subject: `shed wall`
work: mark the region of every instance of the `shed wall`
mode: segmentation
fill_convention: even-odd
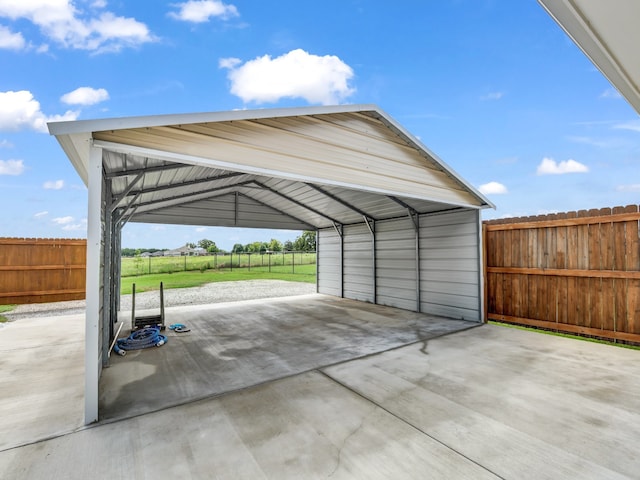
[[[377,255],[376,270],[377,302],[379,304],[415,311],[417,305],[416,270],[415,229],[411,220],[409,217],[376,223],[376,247]]]
[[[336,296],[342,296],[341,239],[338,233],[335,229],[324,229],[317,232],[317,288],[319,293]]]
[[[438,215],[422,217],[420,223],[421,312],[449,317],[475,321],[481,321],[480,292],[480,258],[479,211],[467,210]]]
[[[340,237],[334,229],[323,229],[318,232],[318,293],[340,296],[340,281],[344,284],[343,297],[375,303],[416,311],[417,307],[416,238],[414,225],[409,217],[387,221],[380,221],[375,223],[376,278],[373,282],[373,238],[365,224],[344,227],[344,265],[342,281],[340,273]],[[477,210],[470,209],[434,215],[422,215],[419,220],[420,312],[481,322],[481,288],[479,214]]]
[[[361,301],[374,303],[375,292],[374,291],[373,262],[373,246],[372,237],[366,225],[362,224],[358,225],[344,226],[344,268],[343,272],[344,297]]]

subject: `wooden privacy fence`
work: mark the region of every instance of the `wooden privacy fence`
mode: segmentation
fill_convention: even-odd
[[[542,216],[488,221],[483,223],[485,274],[485,319],[502,321],[609,339],[640,343],[640,248],[639,229],[640,213],[637,205]]]
[[[36,239],[0,238],[0,304],[18,304],[51,302],[85,299],[86,243],[85,239]]]

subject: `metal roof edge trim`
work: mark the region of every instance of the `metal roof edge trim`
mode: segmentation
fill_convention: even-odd
[[[634,109],[640,114],[640,92],[635,86],[622,66],[583,17],[578,7],[571,1],[559,0],[537,0],[540,5],[583,53],[598,69],[603,75],[625,98]]]
[[[342,105],[299,107],[290,107],[263,109],[242,110],[156,115],[106,118],[102,119],[50,122],[47,125],[50,134],[55,136],[100,131],[165,126],[170,125],[212,122],[234,121],[309,115],[315,115],[369,111],[381,112],[376,104],[346,104]]]
[[[264,168],[252,167],[226,162],[213,160],[185,154],[180,154],[110,142],[94,140],[94,146],[115,151],[130,152],[144,156],[150,156],[167,161],[185,163],[208,167],[214,166],[223,170],[231,170],[249,174],[273,177],[308,183],[316,183],[355,190],[414,199],[475,209],[495,208],[491,202],[481,205],[474,205],[465,203],[444,201],[436,198],[424,196],[418,196],[402,192],[372,188],[364,188],[360,185],[334,181],[326,179],[309,177]]]
[[[496,209],[496,206],[491,201],[465,180],[451,167],[438,156],[434,153],[421,141],[407,130],[391,116],[382,110],[379,109],[375,112],[391,127],[399,132],[403,136],[430,157],[443,168],[446,173],[450,175],[463,186],[480,201],[486,204],[486,208],[491,208]]]

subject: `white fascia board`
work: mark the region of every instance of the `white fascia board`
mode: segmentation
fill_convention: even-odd
[[[487,200],[485,205],[475,205],[463,202],[447,201],[426,195],[416,195],[405,192],[373,188],[366,188],[361,185],[335,181],[323,178],[310,177],[259,167],[253,167],[228,162],[209,159],[191,155],[181,154],[134,146],[98,140],[94,140],[94,145],[111,151],[155,158],[155,159],[178,163],[217,168],[224,170],[284,179],[308,183],[315,183],[328,186],[334,186],[359,191],[364,191],[379,194],[427,201],[461,207],[476,209],[483,209],[493,205]]]
[[[496,207],[493,203],[459,175],[455,170],[437,156],[416,137],[408,131],[400,124],[384,112],[377,110],[378,114],[385,123],[390,127],[395,130],[408,141],[424,153],[440,166],[441,166],[444,172],[453,178],[462,185],[473,195],[484,204],[481,208],[491,208],[495,209]]]
[[[309,107],[295,107],[271,109],[239,110],[232,111],[155,115],[73,121],[57,122],[48,122],[48,128],[51,135],[66,135],[74,133],[95,132],[102,131],[164,126],[199,123],[249,120],[295,116],[302,116],[357,112],[364,111],[379,111],[378,106],[371,104],[355,104],[353,105],[344,105]]]
[[[601,72],[618,90],[640,115],[640,90],[627,73],[624,67],[616,57],[607,44],[603,42],[595,26],[584,18],[582,11],[574,0],[537,0],[553,19]],[[610,8],[615,9],[619,6],[612,1]],[[638,43],[640,35],[635,39],[629,41]],[[619,15],[625,15],[622,10]]]
[[[80,134],[65,135],[57,136],[56,138],[82,180],[86,186],[88,186],[89,178],[88,172],[89,154],[92,143],[91,133],[82,133]]]

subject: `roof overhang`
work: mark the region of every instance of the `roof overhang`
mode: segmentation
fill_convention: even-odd
[[[640,56],[638,52],[640,43],[640,2],[636,0],[601,1],[597,0],[538,0],[543,7],[627,100],[638,113],[640,113]]]
[[[90,149],[96,147],[102,149],[103,166],[115,212],[121,217],[139,222],[297,229],[325,228],[334,225],[361,222],[363,217],[375,220],[393,218],[411,213],[428,213],[460,208],[493,208],[490,202],[393,119],[373,105],[332,106],[166,115],[49,123],[50,128],[86,185]]]

